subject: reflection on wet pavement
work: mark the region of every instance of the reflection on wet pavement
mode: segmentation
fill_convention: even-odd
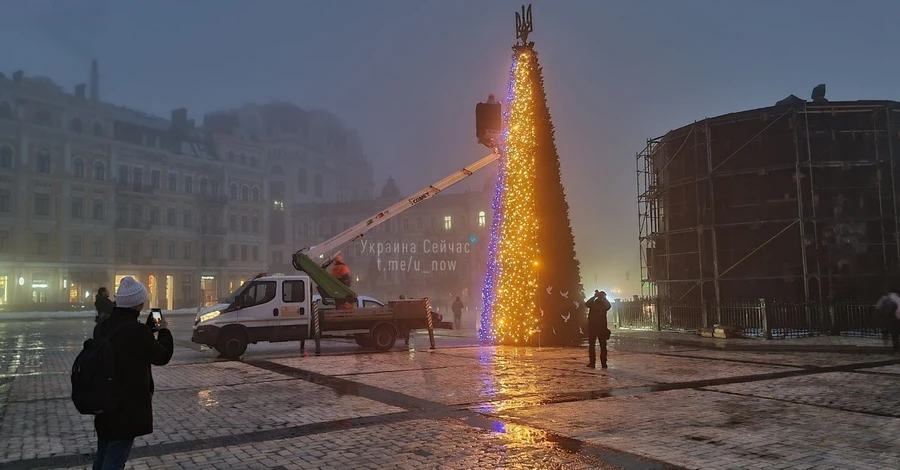
[[[876,468],[900,460],[895,439],[900,433],[900,394],[893,393],[900,378],[900,359],[882,354],[724,350],[626,338],[611,342],[610,370],[586,369],[584,348],[479,347],[467,338],[439,339],[437,350],[421,349],[421,340],[387,353],[364,352],[348,341],[326,340],[322,357],[301,352],[297,343],[254,345],[241,361],[222,361],[212,352],[186,346],[191,319],[175,319],[176,353],[170,365],[154,368],[156,433],[137,440],[134,452],[136,468],[237,467],[372,468],[429,468],[438,465],[449,468],[747,468],[761,459],[772,469],[806,465],[810,468]],[[79,415],[69,401],[69,368],[94,322],[65,320],[0,323],[0,464],[10,468],[74,467],[84,464],[95,443],[90,418]]]

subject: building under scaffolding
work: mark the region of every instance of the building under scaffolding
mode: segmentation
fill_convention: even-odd
[[[663,298],[672,303],[695,302],[719,305],[730,299],[772,299],[805,305],[842,300],[875,300],[888,283],[897,282],[900,251],[898,242],[897,165],[894,160],[900,157],[900,103],[891,101],[809,102],[793,97],[772,106],[705,119],[650,140],[637,157],[642,290],[645,296]]]

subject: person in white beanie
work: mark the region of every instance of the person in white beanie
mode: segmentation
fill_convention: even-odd
[[[127,461],[135,438],[153,432],[152,398],[154,388],[150,364],[160,366],[169,363],[174,349],[173,338],[164,317],[156,338],[150,327],[138,321],[138,317],[148,300],[147,289],[132,277],[126,277],[121,280],[116,293],[115,307],[107,320],[100,323],[94,329],[94,339],[109,335],[115,356],[115,377],[120,381],[122,394],[116,412],[96,415],[94,423],[98,439],[97,453],[94,458],[93,470],[122,469]]]

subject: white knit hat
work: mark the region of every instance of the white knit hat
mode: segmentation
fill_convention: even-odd
[[[122,308],[131,308],[139,306],[147,302],[148,295],[145,287],[131,276],[126,276],[120,282],[116,293],[115,300],[116,306]]]

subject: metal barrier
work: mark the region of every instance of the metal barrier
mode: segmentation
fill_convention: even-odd
[[[312,309],[313,331],[315,343],[315,352],[317,355],[321,354],[321,326],[320,311],[318,307],[318,301],[312,301]]]
[[[694,331],[719,325],[733,328],[744,336],[772,339],[787,338],[798,338],[822,335],[834,335],[868,337],[878,337],[882,335],[883,323],[874,307],[874,301],[870,303],[855,302],[799,303],[774,299],[724,299],[720,302],[696,300],[677,302],[664,298],[640,298],[635,300],[614,302],[611,314],[615,326],[622,329],[669,331]]]
[[[430,349],[435,349],[436,347],[434,332],[433,320],[433,316],[428,298],[424,298],[427,321],[430,344]]]

